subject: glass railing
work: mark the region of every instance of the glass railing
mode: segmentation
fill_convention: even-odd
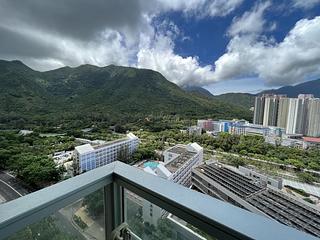
[[[53,239],[66,240],[74,240],[97,239],[105,239],[104,207],[104,201],[103,190],[100,189],[72,203],[65,207],[60,209],[49,216],[35,223],[29,225],[6,239],[11,240],[32,239],[43,240]]]
[[[281,224],[273,220],[249,212],[182,186],[144,172],[139,169],[119,162],[115,162],[106,166],[101,167],[7,203],[0,204],[0,239],[33,239],[42,240],[53,239],[60,240],[83,239],[138,239],[146,240],[187,239],[191,240],[219,239],[317,239],[312,236]]]

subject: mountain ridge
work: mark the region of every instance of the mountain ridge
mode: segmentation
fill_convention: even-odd
[[[285,94],[290,98],[296,97],[300,94],[312,94],[316,97],[320,98],[320,79],[316,79],[318,80],[313,80],[301,83],[291,86],[285,86],[275,89],[270,89],[262,91],[256,94],[246,93],[227,93],[216,95],[211,94],[210,98],[222,101],[232,104],[244,107],[247,109],[254,107],[254,98],[259,95],[268,93],[273,94]],[[197,95],[201,95],[202,93],[201,87],[194,87],[198,90],[196,91]],[[185,91],[193,92],[192,88],[184,88]],[[208,97],[207,93],[205,96]],[[207,90],[202,88],[203,90]]]
[[[173,83],[164,78],[161,73],[151,70],[111,65],[103,67],[99,67],[92,65],[82,65],[74,68],[68,67],[42,72],[33,70],[21,62],[0,61],[0,124],[9,125],[14,122],[19,122],[21,126],[28,123],[58,125],[66,121],[74,125],[92,121],[106,121],[110,123],[124,122],[143,118],[149,115],[172,116],[182,116],[188,118],[206,117],[217,118],[252,118],[251,113],[243,108],[217,100],[214,100],[188,93]]]

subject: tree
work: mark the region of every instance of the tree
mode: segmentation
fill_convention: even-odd
[[[303,173],[298,173],[297,175],[300,181],[311,184],[315,181],[315,179],[311,174],[306,172],[301,172]]]
[[[57,168],[53,160],[46,156],[35,156],[28,154],[21,154],[12,159],[11,163],[10,168],[16,175],[26,183],[34,187],[39,187],[45,184],[52,182],[56,182],[60,180],[62,172],[60,168]]]

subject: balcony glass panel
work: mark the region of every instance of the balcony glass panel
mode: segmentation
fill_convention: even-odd
[[[6,240],[22,240],[20,239],[29,240],[46,240],[50,239],[59,240],[74,240],[97,239],[105,239],[104,218],[104,206],[103,189],[100,189],[63,208],[38,222],[31,224],[8,238]]]
[[[152,240],[167,240],[171,239],[176,240],[210,240],[217,239],[198,229],[191,224],[185,221],[162,209],[156,205],[129,191],[125,189],[124,193],[125,205],[125,218],[130,230],[134,234],[133,239]]]

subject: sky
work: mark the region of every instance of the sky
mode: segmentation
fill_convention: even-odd
[[[244,92],[255,93],[265,89],[297,84],[302,82],[320,78],[320,0],[267,0],[263,1],[243,0],[88,0],[23,0],[0,0],[0,59],[11,60],[20,60],[32,68],[40,71],[44,71],[66,66],[76,67],[82,64],[89,64],[104,66],[111,64],[152,69],[161,73],[169,80],[181,86],[198,86],[206,88],[214,94],[230,92]]]

